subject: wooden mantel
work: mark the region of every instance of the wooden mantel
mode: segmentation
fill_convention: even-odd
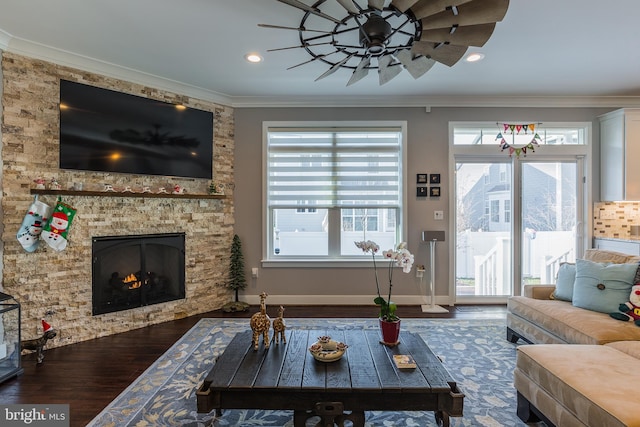
[[[194,199],[224,199],[226,194],[205,194],[185,193],[181,194],[163,193],[148,193],[134,192],[100,191],[86,191],[64,190],[36,189],[31,189],[29,193],[36,195],[50,195],[73,196],[98,197],[126,197],[149,198],[171,198]]]

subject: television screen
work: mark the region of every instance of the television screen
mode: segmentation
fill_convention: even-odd
[[[69,81],[60,80],[60,168],[67,169],[212,179],[213,129],[213,113]]]

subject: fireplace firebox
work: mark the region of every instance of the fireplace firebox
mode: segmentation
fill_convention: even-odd
[[[123,236],[93,237],[92,242],[92,293],[93,315],[101,314],[131,309],[185,298],[185,233],[180,233]]]

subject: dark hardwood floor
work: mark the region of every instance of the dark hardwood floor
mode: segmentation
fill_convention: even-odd
[[[215,311],[75,344],[46,350],[44,364],[36,365],[35,354],[24,355],[22,359],[24,373],[0,384],[0,404],[70,404],[71,426],[84,426],[91,420],[140,375],[161,355],[200,319],[209,317],[248,318],[258,310],[257,306],[241,313],[226,313]],[[286,306],[285,318],[367,318],[377,316],[376,306]],[[449,307],[450,313],[438,314],[422,313],[420,306],[401,306],[402,318],[443,318],[470,319],[503,317],[506,313],[505,305],[461,306]],[[273,318],[277,317],[276,307],[268,307],[268,314]]]

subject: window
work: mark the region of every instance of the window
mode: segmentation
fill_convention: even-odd
[[[378,215],[379,217],[378,209],[342,209],[341,215],[342,219],[342,231],[380,231],[378,225]]]
[[[296,208],[296,213],[314,213],[316,212],[316,208],[312,208],[298,207],[300,208]],[[298,202],[299,205],[307,205],[308,203],[308,201],[307,200],[303,200]]]
[[[511,200],[507,200],[509,199],[505,200],[504,201],[504,222],[507,223],[511,222]]]
[[[500,222],[499,209],[500,201],[498,200],[491,200],[491,222],[497,223]]]
[[[404,186],[403,168],[405,123],[395,123],[391,126],[377,124],[342,127],[305,127],[303,123],[293,127],[265,123],[266,195],[266,231],[265,260],[304,260],[369,259],[353,242],[361,240],[374,240],[382,247],[392,247],[402,239]]]
[[[585,144],[585,129],[568,126],[555,126],[551,127],[546,124],[540,124],[538,128],[533,132],[530,131],[503,135],[509,144],[523,145],[529,142],[537,135],[536,142],[540,145],[581,145]],[[453,145],[497,145],[498,142],[497,135],[502,132],[497,122],[494,127],[483,123],[476,124],[474,123],[455,123],[455,127],[453,131]]]

